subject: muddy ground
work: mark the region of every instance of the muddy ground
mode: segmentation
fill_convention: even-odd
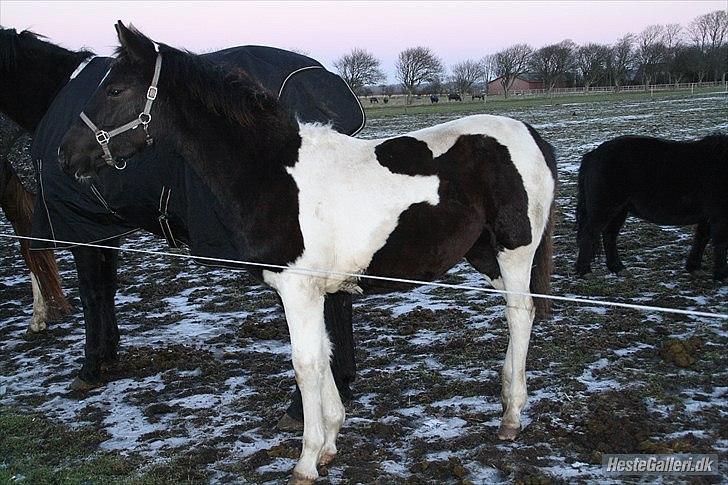
[[[601,471],[602,453],[692,452],[720,454],[722,477],[696,477],[697,483],[724,481],[728,475],[728,321],[557,302],[552,320],[535,325],[527,365],[530,400],[524,412],[524,429],[516,443],[501,443],[495,436],[501,412],[499,372],[508,340],[502,297],[476,292],[426,288],[407,293],[355,298],[354,322],[359,372],[338,444],[341,452],[325,473],[332,483],[467,483],[617,480]],[[65,287],[79,309],[74,315],[49,326],[48,334],[28,340],[25,335],[32,304],[29,279],[17,256],[15,245],[0,245],[0,412],[31,416],[72,434],[79,429],[97,436],[84,450],[86,458],[102,454],[133,466],[120,467],[116,476],[123,480],[144,475],[152,483],[170,477],[191,481],[281,482],[287,477],[299,452],[300,435],[274,429],[294,384],[286,325],[274,294],[242,273],[201,267],[179,259],[122,253],[117,311],[122,335],[119,364],[108,372],[106,386],[82,396],[66,390],[82,362],[83,326],[73,265],[68,252],[59,253]],[[556,235],[554,293],[728,314],[728,285],[716,285],[707,274],[691,277],[683,271],[692,228],[665,228],[629,219],[618,242],[632,277],[609,276],[599,261],[595,280],[581,281],[573,278],[575,186],[580,155],[604,141],[621,134],[644,134],[684,139],[728,129],[728,97],[714,96],[658,101],[614,101],[591,104],[550,105],[501,113],[532,123],[557,149],[561,187]],[[452,115],[399,116],[370,121],[363,137],[387,136],[452,119]],[[465,262],[451,271],[443,281],[473,285],[486,284]],[[20,462],[0,437],[0,467],[22,481]],[[162,241],[140,233],[124,240],[127,247],[168,250]],[[62,471],[67,462],[59,458],[50,474]],[[2,218],[0,232],[11,232]]]

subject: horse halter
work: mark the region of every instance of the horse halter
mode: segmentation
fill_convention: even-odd
[[[95,138],[101,147],[104,153],[103,158],[107,165],[112,166],[118,170],[122,170],[126,168],[126,160],[119,163],[115,161],[108,146],[110,139],[124,132],[136,129],[141,124],[146,134],[146,141],[147,145],[153,145],[153,139],[149,135],[147,129],[152,117],[150,113],[153,103],[157,96],[158,90],[157,86],[160,74],[162,59],[158,44],[154,43],[155,52],[157,52],[153,77],[152,81],[146,93],[146,100],[143,111],[139,114],[137,118],[123,125],[108,132],[97,127],[88,117],[83,111],[79,114],[81,119],[94,133]]]

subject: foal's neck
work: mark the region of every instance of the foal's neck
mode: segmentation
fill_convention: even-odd
[[[251,200],[256,199],[261,192],[267,190],[280,179],[289,177],[285,168],[295,165],[301,143],[298,127],[284,111],[252,112],[252,122],[245,125],[230,120],[201,106],[189,106],[184,111],[176,110],[172,136],[175,147],[207,183],[220,200],[233,203],[238,211]]]
[[[75,52],[47,43],[48,49],[41,52],[34,51],[31,56],[19,53],[14,67],[0,76],[0,110],[28,132],[33,133],[58,92],[68,81],[70,76],[82,61],[90,55],[86,52]]]

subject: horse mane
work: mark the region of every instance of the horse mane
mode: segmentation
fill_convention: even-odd
[[[18,49],[23,45],[30,45],[51,50],[65,51],[67,50],[46,40],[47,37],[29,30],[25,30],[18,32],[14,29],[7,29],[0,26],[0,69],[4,71],[11,71],[17,67]],[[86,58],[94,54],[88,50],[74,51],[80,57]]]
[[[203,108],[221,117],[233,124],[248,128],[265,129],[286,128],[286,124],[293,126],[287,114],[281,107],[276,96],[265,88],[241,69],[225,68],[189,51],[177,49],[164,44],[159,44],[159,50],[162,55],[162,67],[160,79],[160,89],[173,96],[175,100],[181,100],[180,95],[187,94],[189,98],[201,104]],[[117,47],[118,62],[134,62],[123,47]],[[152,40],[130,25],[130,30],[143,41],[151,44]]]

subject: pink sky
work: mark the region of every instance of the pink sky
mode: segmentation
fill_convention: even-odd
[[[256,44],[300,49],[330,68],[334,60],[353,47],[363,47],[375,53],[393,83],[393,68],[398,53],[405,48],[420,45],[431,47],[448,65],[470,58],[477,59],[514,43],[526,42],[535,47],[569,38],[578,43],[593,41],[608,43],[628,32],[637,33],[650,24],[680,23],[685,26],[694,18],[707,12],[726,8],[726,0],[656,1],[590,1],[402,2],[277,2],[81,1],[19,1],[1,0],[0,5],[0,23],[5,27],[33,30],[68,48],[86,47],[100,54],[109,54],[117,44],[113,24],[118,19],[132,23],[155,40],[197,52],[215,50],[235,45]]]

